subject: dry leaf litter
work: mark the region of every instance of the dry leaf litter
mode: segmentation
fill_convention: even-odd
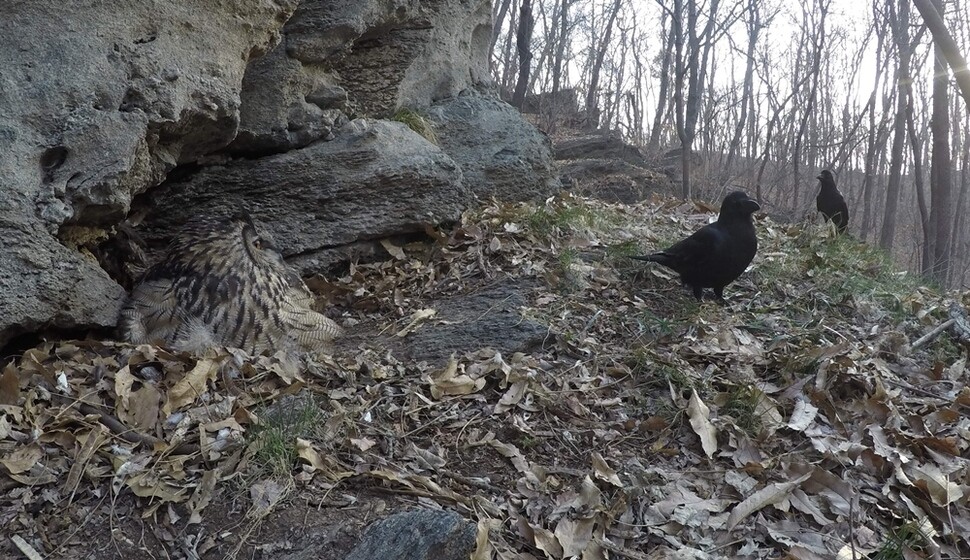
[[[697,304],[669,270],[625,258],[666,246],[713,218],[717,209],[657,197],[636,205],[616,205],[565,196],[536,205],[495,203],[470,213],[451,229],[428,229],[429,242],[385,243],[388,261],[355,265],[337,280],[310,279],[311,288],[342,312],[342,324],[364,335],[326,361],[296,364],[285,356],[250,356],[228,349],[194,357],[151,347],[90,340],[41,344],[8,364],[0,377],[0,522],[22,552],[63,550],[89,513],[136,495],[131,514],[154,520],[156,538],[186,546],[217,492],[247,487],[250,518],[268,515],[295,489],[318,496],[320,507],[351,507],[360,484],[456,510],[480,527],[474,559],[738,558],[860,558],[898,548],[918,557],[969,557],[968,450],[970,431],[966,354],[948,333],[911,352],[910,343],[946,319],[952,298],[909,281],[860,243],[813,224],[782,225],[759,216],[760,249],[751,269],[727,289],[728,305]],[[398,359],[391,344],[436,324],[435,301],[511,278],[528,287],[522,316],[550,328],[542,348],[526,353],[478,348],[441,364]],[[314,430],[282,442],[295,453],[283,476],[267,471],[263,422],[298,399],[322,409]],[[199,557],[229,535],[207,534],[188,544]]]

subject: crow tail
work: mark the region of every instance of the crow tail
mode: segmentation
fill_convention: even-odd
[[[669,260],[669,256],[662,252],[661,252],[651,254],[642,256],[629,256],[631,259],[649,262],[656,262],[662,264],[666,264]]]

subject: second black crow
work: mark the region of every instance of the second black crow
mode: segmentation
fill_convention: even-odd
[[[718,299],[723,300],[723,288],[741,275],[753,259],[757,251],[757,237],[751,214],[760,209],[760,205],[743,192],[736,191],[727,195],[722,203],[717,221],[701,228],[685,239],[662,251],[644,256],[633,256],[634,259],[658,263],[679,273],[683,284],[690,287],[698,300],[702,299],[703,288],[712,288]]]
[[[816,199],[818,212],[821,212],[827,221],[832,221],[836,227],[839,234],[844,233],[847,227],[849,218],[847,205],[842,194],[838,189],[835,182],[833,174],[828,170],[824,170],[816,177],[820,182],[821,187]]]

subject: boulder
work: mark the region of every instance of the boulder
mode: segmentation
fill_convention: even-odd
[[[403,340],[387,340],[386,345],[411,360],[423,360],[436,365],[445,365],[452,354],[460,355],[484,348],[492,348],[507,356],[517,352],[527,352],[541,346],[544,340],[554,341],[555,337],[546,326],[522,317],[522,310],[527,304],[527,291],[533,286],[524,286],[519,282],[506,280],[470,293],[460,295],[434,302],[433,306],[437,313],[434,321],[410,334]]]
[[[561,187],[556,166],[552,159],[552,150],[550,140],[532,125],[524,120],[516,109],[504,102],[469,90],[458,96],[437,102],[426,113],[433,124],[438,143],[462,168],[466,184],[479,198],[486,199],[493,197],[507,201],[519,201],[545,198],[557,192]]]
[[[455,513],[446,511],[426,510],[415,510],[392,515],[370,525],[358,545],[346,556],[346,560],[467,560],[475,548],[476,526]]]
[[[488,70],[491,6],[488,0],[374,0],[363,2],[340,0],[304,0],[283,29],[283,40],[268,56],[252,65],[246,73],[242,94],[243,106],[239,138],[232,144],[233,153],[286,151],[329,136],[335,126],[341,125],[341,116],[389,116],[402,107],[422,108],[439,99],[450,97],[469,87],[489,81]]]
[[[278,38],[278,30],[296,7],[295,1],[265,2],[250,0],[229,3],[198,0],[175,2],[131,1],[58,5],[50,2],[5,2],[0,9],[0,157],[0,285],[0,346],[16,334],[46,325],[64,328],[114,325],[123,293],[93,261],[62,244],[58,236],[64,225],[109,226],[127,215],[132,197],[158,182],[175,166],[227,145],[237,133],[240,85],[248,60],[267,52]]]
[[[664,173],[629,163],[622,159],[578,159],[561,163],[562,180],[573,193],[611,202],[631,204],[644,200],[652,193],[658,192],[667,193],[675,192],[674,183]]]
[[[19,334],[40,331],[52,326],[61,329],[67,329],[114,326],[126,295],[125,291],[104,272],[93,258],[88,258],[62,245],[27,214],[15,215],[7,209],[0,212],[0,277],[0,347]]]
[[[560,164],[563,182],[571,192],[612,202],[635,203],[655,192],[673,192],[674,186],[671,179],[636,146],[627,142],[615,131],[598,131],[578,136],[563,138],[555,143],[555,158]]]
[[[219,2],[212,0],[122,2],[60,5],[36,1],[0,2],[0,236],[0,289],[0,347],[16,334],[42,328],[113,327],[124,293],[102,270],[128,285],[125,272],[142,266],[116,254],[119,237],[146,235],[150,250],[157,250],[192,213],[249,210],[273,232],[292,260],[304,273],[319,270],[339,259],[372,252],[376,238],[424,230],[424,225],[453,220],[478,196],[518,200],[547,196],[559,188],[548,141],[506,104],[473,91],[487,86],[491,5],[487,0],[292,0]],[[393,117],[404,107],[432,117],[438,128],[438,147],[398,123],[353,120],[361,116]]]
[[[249,156],[267,155],[305,146],[319,139],[332,139],[334,130],[347,122],[345,111],[348,101],[348,94],[329,73],[304,66],[301,62],[288,56],[281,45],[264,57],[253,62],[248,69],[244,78],[241,95],[241,109],[239,134],[230,147],[230,153]]]
[[[182,181],[170,181],[140,197],[135,206],[147,216],[137,230],[151,247],[162,247],[184,223],[200,213],[229,216],[245,209],[271,233],[287,259],[306,275],[326,266],[328,253],[355,241],[423,231],[425,225],[457,220],[472,195],[463,186],[460,168],[440,149],[401,123],[357,118],[340,129],[333,141],[320,141],[303,148],[258,159],[239,159],[220,165],[206,167]]]
[[[623,161],[631,165],[643,168],[650,168],[651,164],[647,160],[645,154],[637,147],[625,141],[617,133],[600,133],[568,138],[558,141],[555,146],[555,160],[595,159],[611,159]]]

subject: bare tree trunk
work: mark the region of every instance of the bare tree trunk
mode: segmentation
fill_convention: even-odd
[[[672,60],[671,51],[671,45],[676,43],[676,28],[674,24],[671,24],[665,43],[662,45],[663,51],[660,74],[659,76],[660,82],[658,90],[658,106],[655,115],[648,146],[649,151],[654,151],[658,149],[661,132],[667,112],[668,100],[668,94],[671,74],[670,69]],[[666,11],[662,23],[667,22]]]
[[[643,145],[645,140],[644,135],[646,132],[644,120],[644,104],[643,91],[651,85],[646,83],[646,77],[645,66],[643,62],[643,43],[639,40],[639,36],[635,36],[633,48],[634,81],[633,90],[628,93],[628,101],[631,112],[630,122],[634,133],[633,140],[635,144]]]
[[[930,277],[943,287],[947,286],[950,262],[949,231],[951,223],[950,213],[951,178],[952,174],[949,135],[949,123],[948,68],[941,49],[938,45],[934,50],[934,71],[931,127],[933,147],[932,151],[930,179],[931,206],[930,212],[931,236],[927,245],[931,250],[932,259]]]
[[[929,241],[932,237],[928,207],[925,197],[925,191],[923,183],[923,151],[920,141],[922,135],[918,134],[915,127],[913,101],[911,96],[907,109],[907,126],[913,158],[913,175],[919,213],[921,229],[923,233],[924,245],[922,256],[921,270],[924,275],[928,275],[931,265],[931,257],[928,245]]]
[[[741,142],[741,137],[748,120],[748,108],[753,96],[754,57],[759,33],[762,27],[759,9],[759,0],[749,0],[747,6],[748,18],[746,22],[748,33],[748,42],[746,54],[746,61],[742,95],[740,101],[740,112],[730,144],[727,160],[724,166],[726,173],[730,173]]]
[[[939,54],[949,65],[953,70],[957,82],[967,107],[970,111],[970,74],[966,60],[961,54],[958,46],[950,34],[940,14],[942,10],[938,0],[913,0],[915,5],[921,14],[933,37],[934,44],[940,49]]]
[[[706,75],[710,51],[714,44],[713,33],[719,4],[719,0],[711,0],[707,23],[699,36],[696,32],[699,9],[695,0],[688,0],[688,22],[689,56],[688,69],[689,83],[687,101],[685,112],[686,126],[691,146],[696,134],[696,128],[706,81]]]
[[[886,194],[886,205],[879,242],[879,246],[887,252],[891,252],[894,244],[897,211],[900,188],[902,164],[906,130],[906,115],[911,87],[910,69],[909,69],[911,54],[909,34],[909,0],[899,0],[899,11],[894,26],[894,37],[899,56],[897,76],[897,107],[893,127],[893,135],[888,183]]]
[[[867,147],[864,166],[864,173],[862,189],[863,201],[863,210],[861,224],[861,232],[863,239],[867,239],[872,230],[872,200],[873,196],[877,142],[875,108],[876,99],[880,82],[880,72],[881,66],[877,66],[877,73],[867,108],[868,108],[869,133],[867,137]],[[881,48],[877,48],[877,63],[882,54]]]
[[[556,14],[558,8],[554,9],[551,16],[547,15],[547,5],[541,1],[533,5],[532,21],[533,25],[532,35],[530,39],[530,47],[534,49],[537,43],[543,46],[538,52],[538,60],[534,51],[531,63],[532,71],[525,91],[540,93],[549,91],[551,74],[548,69],[549,62],[554,56],[553,50],[556,43],[551,27],[555,25]],[[537,99],[539,114],[543,114],[545,108],[544,99],[538,94]],[[536,26],[541,22],[540,33],[541,39],[533,44],[532,39],[536,34]],[[538,9],[538,15],[534,12]]]
[[[507,100],[511,101],[511,96],[514,91],[514,85],[517,74],[516,70],[517,66],[513,62],[515,59],[513,55],[515,51],[513,38],[518,34],[511,31],[518,28],[518,23],[517,14],[513,11],[510,16],[509,31],[506,35],[503,51],[503,70],[501,80],[502,89]]]
[[[559,29],[558,38],[552,70],[552,95],[553,99],[557,99],[556,95],[560,89],[562,72],[566,45],[569,40],[568,29],[568,9],[570,0],[561,0],[559,14]]]
[[[806,71],[808,76],[811,76],[807,103],[800,120],[798,129],[794,136],[793,163],[793,210],[799,210],[801,203],[800,183],[801,185],[800,166],[803,157],[802,147],[809,121],[814,111],[818,96],[818,85],[822,54],[824,47],[826,35],[826,18],[829,7],[829,0],[820,0],[818,5],[820,16],[813,46],[811,66]],[[808,8],[802,8],[805,10],[804,25],[808,26],[809,20],[807,13]]]
[[[684,51],[683,0],[674,0],[674,13],[672,14],[675,43],[675,96],[676,125],[678,136],[681,142],[681,168],[682,176],[681,180],[682,188],[681,197],[686,200],[691,199],[690,169],[689,155],[685,149],[688,143],[685,124],[684,109],[684,93],[683,89],[686,66],[684,58]]]
[[[493,27],[489,50],[490,54],[494,52],[495,45],[500,34],[505,18],[508,13],[511,2],[511,0],[502,0],[494,5],[493,16]]]
[[[683,1],[675,0],[675,17],[678,28],[677,39],[677,93],[676,97],[678,124],[678,134],[681,144],[682,198],[689,199],[692,195],[690,173],[692,149],[704,86],[706,69],[710,51],[713,45],[713,33],[719,0],[711,0],[707,23],[701,33],[697,34],[697,25],[699,10],[696,0],[688,0],[686,9],[687,23],[687,60],[684,59]],[[683,81],[686,76],[688,84],[686,107],[683,100]]]
[[[529,82],[532,55],[531,48],[531,39],[534,24],[532,14],[532,0],[523,0],[520,9],[519,24],[516,41],[519,63],[519,73],[512,99],[512,106],[522,109]]]
[[[596,52],[590,76],[590,82],[586,98],[586,114],[587,126],[591,128],[596,128],[599,123],[599,117],[600,109],[597,101],[600,77],[603,63],[610,44],[612,32],[617,15],[621,6],[622,0],[615,0],[605,25],[602,40]]]
[[[967,140],[967,136],[964,132],[959,140],[962,144],[959,149],[955,146],[954,152],[960,152],[960,163],[962,163],[962,170],[960,174],[958,202],[955,206],[954,219],[951,231],[950,248],[960,261],[966,259],[967,255],[960,243],[966,236],[962,235],[966,221],[966,206],[970,184],[970,171],[968,167],[970,163],[970,144]],[[965,268],[961,268],[960,272],[961,276],[958,283],[953,284],[957,286],[961,286]],[[955,110],[954,117],[958,114]]]

